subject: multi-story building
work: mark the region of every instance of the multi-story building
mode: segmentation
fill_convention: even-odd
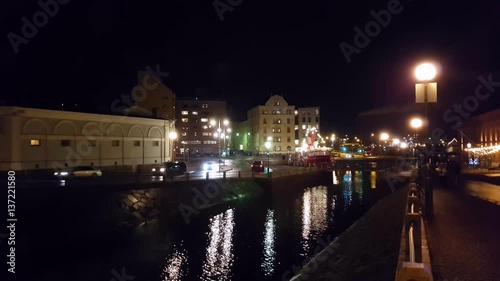
[[[146,71],[138,71],[138,84],[132,91],[132,97],[136,104],[137,105],[129,108],[126,113],[131,115],[151,117],[165,119],[175,119],[175,113],[176,97],[172,90],[163,83],[153,74]]]
[[[169,137],[170,132],[174,131],[174,120],[98,114],[51,110],[18,107],[0,106],[0,170],[55,169],[83,165],[103,167],[110,166],[119,166],[128,167],[134,172],[138,165],[160,163],[172,160],[171,141]]]
[[[468,160],[477,161],[476,165],[487,168],[493,165],[499,166],[500,160],[500,110],[494,110],[466,120],[462,123],[460,141],[462,150],[466,152],[464,153]]]
[[[294,116],[295,107],[288,104],[282,96],[274,95],[264,105],[251,108],[247,113],[248,130],[250,134],[247,139],[248,143],[247,146],[249,150],[255,153],[263,153],[267,151],[271,153],[286,153],[293,150],[295,146],[294,143],[295,136],[294,127],[295,127]],[[266,141],[270,143],[269,151],[265,146]]]
[[[187,153],[190,155],[203,154],[217,154],[221,151],[225,151],[230,145],[231,138],[229,136],[231,131],[230,122],[226,112],[226,101],[204,100],[195,99],[187,99],[177,100],[176,105],[176,126],[178,133],[177,147],[179,152],[183,155]]]
[[[307,131],[315,128],[319,133],[320,129],[320,107],[299,107],[295,112],[295,145],[300,146],[303,140],[306,136]]]

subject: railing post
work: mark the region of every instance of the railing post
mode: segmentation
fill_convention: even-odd
[[[238,178],[241,178],[241,171],[238,171]],[[253,175],[253,172],[252,173]]]
[[[223,181],[227,180],[226,179],[226,171],[223,171]]]
[[[209,180],[209,172],[206,172],[206,180]]]
[[[186,177],[186,181],[189,181],[189,173],[185,173]]]

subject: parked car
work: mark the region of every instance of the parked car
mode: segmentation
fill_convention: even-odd
[[[54,174],[55,176],[60,178],[65,177],[73,177],[77,178],[84,177],[92,177],[94,178],[102,176],[102,171],[91,166],[78,166],[71,169],[59,171],[56,171]]]
[[[254,161],[251,166],[250,165],[252,171],[255,172],[263,172],[264,170],[264,165],[263,161]]]
[[[157,174],[164,175],[162,174],[180,175],[184,174],[187,170],[187,166],[185,162],[181,162],[175,161],[177,162],[166,162],[161,166],[152,168],[152,172],[153,174]]]

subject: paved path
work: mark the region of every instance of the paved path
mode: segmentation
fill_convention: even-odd
[[[469,194],[466,188],[456,189],[442,187],[434,189],[434,217],[426,221],[432,265],[436,281],[500,281],[500,206]]]

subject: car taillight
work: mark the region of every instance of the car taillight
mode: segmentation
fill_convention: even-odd
[[[261,168],[263,165],[260,165]]]

